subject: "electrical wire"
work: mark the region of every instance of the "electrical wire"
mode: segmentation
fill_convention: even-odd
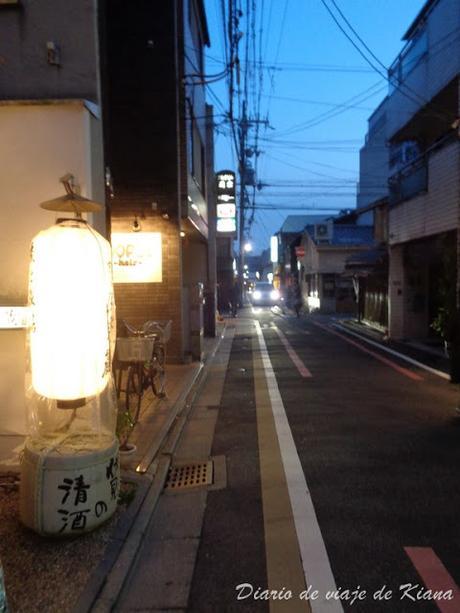
[[[388,76],[386,67],[384,67],[385,72],[382,72],[382,69],[378,68],[366,55],[358,45],[346,31],[342,26],[325,0],[320,0],[339,29],[368,64],[389,83],[397,89],[407,98],[418,105],[422,104],[433,109],[434,109],[431,114],[443,120],[444,121],[448,115],[451,123],[455,117],[452,113],[447,114],[445,109],[443,110],[443,114],[441,114],[435,109],[435,105],[425,99],[417,92],[411,88],[407,84],[401,83],[395,84]],[[379,64],[383,65],[379,60]]]
[[[317,116],[299,124],[294,125],[280,132],[278,136],[287,136],[293,133],[306,130],[316,126],[340,115],[354,107],[355,103],[360,104],[372,98],[386,89],[386,86],[381,86],[382,81],[380,80],[364,90],[344,102],[339,109],[327,111]],[[364,94],[368,94],[365,97]]]

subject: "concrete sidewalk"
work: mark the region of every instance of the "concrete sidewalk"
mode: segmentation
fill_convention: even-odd
[[[0,555],[4,570],[7,595],[11,609],[16,611],[62,613],[91,611],[98,596],[110,576],[112,588],[120,581],[136,555],[136,549],[142,540],[145,529],[167,477],[172,451],[186,422],[193,398],[206,379],[206,374],[221,340],[226,323],[217,324],[216,338],[204,338],[203,361],[181,365],[167,365],[166,399],[155,398],[151,392],[145,394],[139,421],[134,428],[129,440],[136,445],[136,452],[122,458],[122,488],[120,502],[116,514],[99,529],[74,539],[49,539],[40,537],[23,526],[19,521],[18,462],[23,437],[11,438],[5,465],[0,469]]]
[[[131,455],[122,456],[122,481],[135,485],[135,497],[116,525],[104,555],[95,569],[73,608],[74,613],[110,611],[118,596],[132,567],[135,562],[149,523],[165,483],[174,449],[185,425],[195,396],[203,386],[225,332],[226,322],[216,324],[216,337],[204,339],[202,362],[183,365],[167,365],[166,399],[156,399],[150,391],[141,407],[140,418],[128,440],[136,445],[136,451]]]

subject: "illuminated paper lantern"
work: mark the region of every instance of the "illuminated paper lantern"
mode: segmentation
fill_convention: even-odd
[[[29,288],[32,322],[30,333],[30,345],[32,385],[38,395],[58,400],[58,407],[83,405],[87,398],[99,393],[106,387],[110,373],[110,331],[113,299],[110,244],[83,220],[78,218],[63,220],[37,235],[32,242]]]

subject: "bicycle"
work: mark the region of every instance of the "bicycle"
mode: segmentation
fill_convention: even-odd
[[[117,397],[124,390],[126,412],[130,415],[134,415],[134,424],[138,421],[144,391],[151,387],[153,394],[159,398],[165,398],[165,382],[166,378],[165,367],[165,335],[165,330],[158,322],[148,321],[139,329],[133,327],[125,321],[123,323],[130,336],[117,339],[117,356],[118,362],[128,364],[125,390],[121,388],[121,383],[123,368],[119,368],[117,390]]]

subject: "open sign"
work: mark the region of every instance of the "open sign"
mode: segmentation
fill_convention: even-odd
[[[113,279],[114,283],[129,283],[162,282],[162,248],[161,233],[151,232],[141,232],[137,233],[112,233],[112,251]]]

